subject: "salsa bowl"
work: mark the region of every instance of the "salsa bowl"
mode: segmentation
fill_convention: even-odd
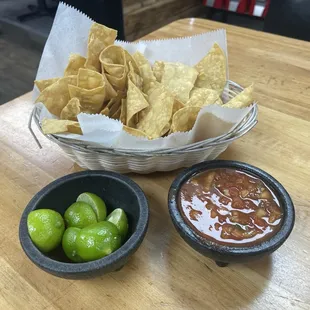
[[[28,258],[37,266],[47,272],[62,278],[79,279],[88,278],[97,276],[121,269],[138,248],[144,239],[148,225],[149,213],[148,203],[145,195],[139,186],[129,178],[116,173],[103,171],[84,171],[65,176],[54,181],[45,187],[34,196],[25,209],[20,220],[19,235],[21,245]],[[83,192],[91,192],[102,198],[105,202],[107,207],[107,211],[110,212],[117,208],[121,208],[125,211],[128,218],[129,229],[127,239],[121,247],[114,252],[102,258],[93,261],[80,263],[72,263],[66,257],[61,246],[49,253],[45,254],[36,247],[30,238],[27,226],[27,218],[29,213],[34,210],[43,209],[51,209],[56,211],[63,215],[67,208],[75,201],[77,196]]]
[[[172,184],[169,191],[168,200],[169,212],[173,223],[180,236],[194,249],[200,253],[216,261],[219,266],[224,266],[230,263],[241,263],[260,258],[275,251],[283,244],[290,234],[294,226],[295,216],[294,205],[288,193],[280,183],[265,171],[245,163],[234,161],[217,160],[203,162],[185,170],[179,174]],[[216,229],[209,224],[217,218],[220,219],[220,213],[215,216],[211,213],[213,209],[209,212],[208,201],[203,207],[202,212],[198,211],[198,218],[192,218],[194,227],[186,216],[183,207],[184,205],[181,199],[181,192],[194,176],[198,176],[208,172],[217,171],[233,171],[233,170],[245,175],[251,180],[257,180],[266,186],[270,191],[277,202],[281,211],[279,217],[277,229],[267,238],[258,239],[251,243],[242,242],[247,240],[238,239],[233,236],[226,237],[224,230],[224,224],[234,227],[235,226],[246,234],[248,227],[244,229],[237,222],[236,226],[231,216],[232,211],[227,212],[227,223],[222,220],[217,225]],[[212,231],[219,230],[224,238],[234,238],[232,239],[222,240],[209,237],[205,234],[208,230]],[[195,228],[203,223],[202,218],[205,214],[210,214],[209,222],[205,224],[210,228],[201,228],[201,231]],[[275,226],[266,224],[270,230]],[[231,203],[226,204],[230,209],[234,200]],[[245,211],[244,216],[250,210],[241,210]],[[260,198],[260,202],[267,200]],[[201,222],[198,226],[197,220]],[[270,223],[267,219],[265,223]],[[244,199],[247,200],[251,202],[251,199]],[[257,203],[257,209],[260,208]],[[189,205],[185,208],[191,208]],[[220,208],[226,210],[225,208]]]

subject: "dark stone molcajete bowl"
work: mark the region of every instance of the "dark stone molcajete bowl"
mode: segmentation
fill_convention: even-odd
[[[293,228],[295,219],[295,213],[293,203],[288,193],[280,183],[270,175],[262,170],[248,164],[235,161],[215,160],[217,161],[209,161],[200,163],[189,168],[180,173],[171,185],[168,198],[169,210],[172,221],[178,232],[185,241],[194,249],[200,253],[216,261],[219,266],[224,266],[230,263],[238,263],[247,262],[264,256],[270,254],[279,248],[283,244],[290,234]],[[257,245],[244,247],[225,246],[201,237],[193,230],[187,224],[183,218],[178,205],[178,200],[179,190],[184,182],[194,175],[207,170],[218,168],[231,168],[246,172],[264,181],[277,197],[283,210],[284,216],[280,230],[273,236],[269,239]]]
[[[138,248],[143,240],[147,230],[149,215],[149,210],[147,200],[143,192],[137,184],[127,177],[116,173],[101,171],[86,171],[68,175],[56,180],[48,185],[36,194],[24,210],[20,223],[19,232],[20,241],[23,249],[32,262],[45,271],[59,277],[74,279],[82,279],[101,275],[109,272],[116,271],[123,267],[129,258]],[[44,254],[38,250],[29,237],[27,226],[27,215],[33,210],[45,208],[52,209],[63,215],[66,209],[74,202],[81,192],[91,192],[96,194],[102,198],[105,202],[109,213],[116,208],[122,208],[126,212],[129,223],[129,230],[128,237],[124,244],[116,251],[105,257],[92,262],[78,263],[72,263],[66,258],[61,246],[51,253]]]

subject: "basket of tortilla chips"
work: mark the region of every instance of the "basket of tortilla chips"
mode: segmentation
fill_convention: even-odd
[[[212,160],[225,150],[229,144],[249,131],[257,123],[257,107],[252,98],[253,85],[244,89],[234,82],[227,80],[227,58],[222,48],[215,42],[202,59],[192,66],[180,62],[162,61],[150,62],[141,51],[130,52],[115,42],[117,31],[93,22],[90,26],[85,56],[75,53],[71,54],[62,75],[45,79],[36,79],[35,84],[38,94],[32,116],[42,133],[62,148],[66,154],[81,166],[90,169],[106,169],[121,172],[130,172],[147,173],[155,171],[166,171],[188,166],[204,160]]]

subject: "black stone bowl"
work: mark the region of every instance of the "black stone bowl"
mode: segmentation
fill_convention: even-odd
[[[229,263],[244,263],[264,256],[270,254],[279,248],[283,244],[290,234],[293,228],[295,219],[295,213],[293,203],[288,193],[280,183],[269,174],[260,169],[245,163],[234,161],[217,160],[215,161],[209,161],[200,163],[189,168],[180,173],[171,185],[168,198],[169,210],[172,221],[178,232],[185,241],[194,249],[200,253],[216,261],[219,266],[225,266]],[[235,247],[234,246],[222,245],[213,241],[205,239],[200,236],[187,224],[182,215],[178,205],[178,199],[179,191],[183,183],[196,174],[208,170],[218,168],[230,168],[245,172],[264,181],[267,186],[271,189],[276,196],[283,210],[284,215],[281,226],[279,231],[269,239],[253,246]]]
[[[149,216],[148,202],[143,192],[139,186],[128,177],[115,173],[103,171],[85,171],[68,175],[56,180],[45,187],[34,196],[25,209],[20,220],[19,233],[20,241],[23,249],[32,262],[45,271],[62,278],[79,279],[88,278],[119,270],[125,265],[129,258],[139,247],[145,236],[148,224]],[[107,256],[92,262],[78,263],[71,263],[66,257],[60,245],[56,250],[45,255],[35,247],[29,236],[27,226],[27,217],[30,212],[34,210],[43,208],[52,209],[63,215],[66,209],[73,203],[82,192],[91,192],[96,194],[104,200],[107,206],[108,213],[117,208],[122,208],[127,214],[129,225],[129,230],[127,239],[119,249]]]

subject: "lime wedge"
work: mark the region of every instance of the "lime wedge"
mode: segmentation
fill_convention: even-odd
[[[97,222],[97,218],[95,213],[90,205],[84,202],[75,202],[67,209],[64,215],[64,217],[67,227],[74,227],[83,228],[89,225],[93,224]]]
[[[117,208],[109,214],[106,220],[114,224],[118,229],[122,238],[122,242],[125,239],[128,232],[128,220],[125,212],[121,208]]]
[[[62,241],[62,246],[65,253],[68,258],[74,262],[83,262],[83,261],[79,255],[77,254],[76,241],[77,236],[81,230],[80,228],[74,227],[70,227],[68,228],[67,228],[63,236]]]
[[[116,226],[108,221],[103,221],[83,228],[77,236],[76,241],[77,254],[85,261],[91,261],[99,259],[106,256],[110,254],[116,250],[121,246],[121,237],[119,232]]]
[[[86,203],[90,205],[95,213],[97,217],[97,221],[99,222],[105,220],[107,212],[106,206],[104,202],[100,197],[95,194],[87,192],[80,194],[77,199],[78,202],[81,201]]]
[[[64,221],[61,215],[57,212],[53,210],[49,209],[38,209],[40,210],[31,211],[27,218],[27,225],[29,234],[31,239],[38,249],[44,252],[49,252],[57,247],[61,242],[62,238],[65,228]]]

